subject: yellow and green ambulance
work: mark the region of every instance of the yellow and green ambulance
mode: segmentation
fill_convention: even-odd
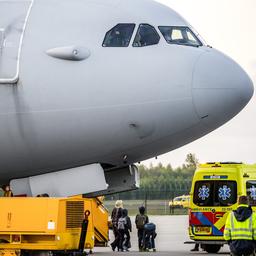
[[[237,208],[237,200],[240,195],[248,195],[250,199],[250,203],[253,209],[256,210],[256,165],[248,165],[240,163],[226,162],[228,163],[209,163],[200,165],[196,171],[193,178],[190,196],[191,196],[189,212],[189,232],[190,238],[201,245],[208,253],[217,253],[225,243],[223,236],[226,218],[229,212]]]

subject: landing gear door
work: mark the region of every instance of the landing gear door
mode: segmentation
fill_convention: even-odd
[[[13,84],[18,81],[19,73],[19,63],[23,37],[26,24],[29,14],[31,8],[34,0],[13,0],[11,1],[0,1],[0,64],[0,84]]]

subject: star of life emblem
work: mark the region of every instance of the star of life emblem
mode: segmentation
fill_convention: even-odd
[[[210,192],[209,188],[204,185],[200,188],[199,189],[198,197],[202,200],[206,200],[209,196],[209,190]]]
[[[219,191],[219,198],[220,198],[225,201],[226,200],[230,198],[231,196],[231,190],[228,186],[227,188],[227,185],[223,185],[223,187],[220,187],[218,193]]]
[[[256,187],[253,186],[249,189],[250,193],[250,197],[254,200],[256,200]]]

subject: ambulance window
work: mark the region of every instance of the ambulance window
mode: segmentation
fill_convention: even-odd
[[[221,181],[216,180],[212,181],[199,181],[195,183],[194,196],[194,203],[199,206],[229,206],[235,204],[237,201],[237,185],[235,181]]]
[[[213,205],[213,185],[212,181],[197,181],[195,184],[194,194],[193,199],[194,203],[199,206],[209,206]]]
[[[247,194],[249,198],[250,204],[252,206],[256,206],[256,181],[252,181],[254,180],[250,181],[247,181],[246,184],[246,188]]]
[[[128,47],[135,27],[135,24],[119,24],[106,33],[103,44],[103,47]]]
[[[215,181],[215,190],[214,188],[215,194],[215,200],[214,205],[217,206],[230,206],[236,203],[237,201],[237,186],[235,181]]]
[[[192,46],[197,47],[202,46],[202,44],[201,42],[191,30],[187,27],[167,26],[159,26],[159,29],[163,35],[168,44],[175,44],[188,46]]]
[[[160,40],[160,36],[159,35],[154,27],[148,24],[140,24],[136,35],[133,43],[133,47],[142,47],[147,46],[154,45],[158,44]]]

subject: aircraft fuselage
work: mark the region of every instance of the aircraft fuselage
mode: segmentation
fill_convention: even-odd
[[[25,177],[95,163],[109,164],[116,166],[137,162],[172,150],[203,136],[225,123],[238,113],[248,103],[253,91],[251,81],[243,70],[233,61],[219,52],[205,45],[198,47],[167,43],[158,26],[191,26],[173,10],[152,1],[140,0],[119,1],[103,0],[36,0],[24,9],[28,15],[24,19],[24,30],[20,48],[17,83],[1,83],[0,88],[0,183],[6,182],[13,178]],[[122,23],[136,24],[128,47],[103,47],[103,41],[107,32],[115,26]],[[133,42],[140,24],[149,24],[155,28],[160,37],[159,44],[143,47],[133,47]],[[86,56],[80,60],[72,59],[72,54],[79,54],[80,49]],[[14,31],[19,21],[14,17],[10,22]],[[12,41],[12,34],[6,36],[6,45]],[[16,11],[22,4],[22,0],[18,7],[12,6]],[[2,71],[0,79],[6,77]],[[3,66],[5,62],[4,56],[1,61]]]

